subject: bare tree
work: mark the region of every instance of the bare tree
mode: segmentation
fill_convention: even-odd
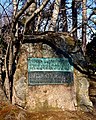
[[[18,29],[19,25],[17,28],[18,22],[20,18],[25,12],[26,10],[26,13],[28,9],[29,12],[27,12],[31,15],[25,17],[27,18],[24,25],[24,31],[25,35],[28,31],[27,31],[30,26],[30,22],[31,24],[33,20],[34,21],[35,18],[40,12],[47,4],[49,0],[47,0],[43,1],[40,7],[36,9],[36,7],[35,0],[28,0],[25,4],[21,9],[22,10],[18,11],[18,6],[17,8],[18,4],[17,5],[16,0],[13,0],[13,15],[11,27],[9,36],[10,40],[9,40],[6,52],[5,59],[5,68],[6,72],[5,87],[6,94],[9,100],[12,101],[12,96],[13,92],[12,94],[13,84],[13,78],[16,68],[16,59],[20,46],[20,42],[22,39],[22,38],[17,31],[18,31],[19,27]],[[30,29],[32,28],[33,29],[35,28],[32,26]],[[17,32],[17,36],[16,34]]]

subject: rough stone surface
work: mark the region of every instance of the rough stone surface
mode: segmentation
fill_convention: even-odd
[[[14,86],[13,90],[14,88],[13,92],[14,90],[13,103],[13,104],[20,105],[18,106],[25,107],[26,103],[26,97],[28,86],[26,82],[26,80],[27,82],[26,77],[22,77],[17,81],[15,82]]]
[[[76,93],[77,103],[78,107],[77,105],[78,109],[85,111],[89,111],[92,110],[93,105],[89,98],[89,85],[88,78],[78,71],[76,69],[74,73],[75,73],[74,76],[75,74],[75,79]]]
[[[30,110],[40,111],[43,110],[41,111],[52,110],[76,110],[75,105],[76,103],[73,91],[74,91],[73,88],[73,86],[59,85],[45,85],[41,86],[34,86],[29,88],[28,96],[27,101],[28,99],[27,108],[30,108]],[[30,105],[31,103],[31,107]]]
[[[90,98],[93,103],[93,104],[96,108],[96,80],[92,79],[90,81],[90,85],[89,94]]]
[[[7,99],[5,94],[1,85],[0,86],[0,102],[4,101],[2,102],[6,101],[4,102],[9,102],[8,99]]]
[[[86,77],[86,76],[83,75],[76,70],[74,72],[74,83],[70,85],[69,86],[65,84],[61,85],[42,85],[32,86],[28,86],[28,81],[27,62],[27,58],[30,57],[58,57],[58,55],[54,54],[54,52],[51,48],[46,45],[42,46],[40,43],[40,45],[34,44],[35,45],[30,44],[32,45],[23,45],[19,54],[20,57],[19,58],[17,67],[14,78],[15,79],[14,82],[13,99],[13,103],[23,107],[28,110],[40,111],[51,110],[72,110],[81,109],[85,111],[87,111],[92,107],[92,103],[89,98],[89,90],[88,92],[89,87],[89,83]],[[30,51],[30,55],[29,53]]]

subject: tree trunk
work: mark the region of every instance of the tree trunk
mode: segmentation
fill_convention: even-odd
[[[73,33],[74,40],[77,40],[77,28],[76,30],[77,26],[77,5],[76,0],[72,0],[72,29],[76,29]]]
[[[28,11],[30,13],[28,13],[30,17],[32,14],[36,9],[36,2],[35,2],[33,3],[29,6]],[[33,20],[32,21],[29,25],[29,28],[30,32],[34,33],[35,27],[35,19]]]
[[[17,0],[12,0],[13,6],[13,14],[15,17],[17,10]]]
[[[39,14],[36,27],[35,31],[39,31],[40,27],[41,16]]]
[[[0,48],[0,82],[1,84],[2,76],[2,48]]]
[[[61,0],[55,0],[53,14],[51,19],[51,23],[49,27],[49,31],[55,31],[56,27],[56,22],[58,18],[59,11]]]
[[[17,6],[17,0],[12,0],[13,6],[13,19],[15,19],[15,16],[17,12],[17,8],[18,4]],[[16,31],[15,36],[18,37],[18,22],[16,25]]]
[[[67,20],[66,9],[66,0],[61,0],[61,10],[63,22],[63,27],[62,31],[65,32],[69,31],[68,30],[67,26],[68,28],[67,24]]]
[[[13,69],[14,63],[13,59],[16,51],[15,50],[15,46],[13,46],[13,41],[15,41],[15,37],[18,37],[18,26],[16,23],[16,31],[14,34],[11,28],[10,32],[11,32],[9,36],[10,36],[9,40],[10,39],[8,44],[6,53],[5,58],[5,65],[6,77],[4,83],[4,87],[6,95],[10,101],[11,102],[12,102],[12,98],[13,88],[13,77],[14,73],[13,75]],[[15,18],[15,16],[17,12],[17,1],[15,0],[11,1],[13,2],[13,21]]]
[[[10,85],[8,71],[8,62],[9,58],[8,60],[9,50],[9,44],[8,44],[5,57],[5,62],[4,60],[5,64],[4,63],[5,67],[4,65],[5,69],[6,75],[4,82],[4,89],[6,96],[8,99],[9,101],[10,99]]]
[[[83,0],[82,5],[82,49],[85,56],[86,48],[86,41],[87,43],[86,36],[86,30],[87,16],[87,11],[86,4],[87,0]]]
[[[13,45],[11,40],[9,51],[9,71],[8,69],[9,73],[9,77],[10,89],[10,100],[12,103],[12,99],[13,87]]]
[[[42,13],[40,13],[37,18],[37,22],[35,31],[39,31],[40,27],[41,16],[39,15]],[[40,8],[40,0],[39,0],[37,4]]]

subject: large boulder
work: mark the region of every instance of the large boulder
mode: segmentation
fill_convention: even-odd
[[[74,69],[73,73],[74,79],[72,83],[73,84],[68,85],[64,84],[60,85],[53,84],[55,85],[39,85],[29,86],[28,83],[28,71],[27,62],[28,57],[34,57],[38,58],[43,57],[52,57],[58,57],[58,56],[58,54],[55,54],[54,50],[50,47],[47,45],[43,45],[41,48],[40,46],[35,44],[34,45],[30,44],[32,45],[23,45],[20,52],[20,56],[18,62],[17,68],[14,76],[14,80],[13,99],[13,103],[18,105],[24,108],[31,110],[45,110],[49,109],[53,110],[54,107],[57,111],[57,108],[59,108],[59,110],[75,110],[78,108],[79,110],[88,111],[92,110],[93,106],[92,103],[89,98],[89,82],[87,77],[75,69]],[[77,56],[75,56],[73,57],[77,59],[80,54]],[[83,58],[80,57],[80,62]],[[61,56],[59,56],[59,57],[63,57]],[[38,52],[38,56],[37,54]]]

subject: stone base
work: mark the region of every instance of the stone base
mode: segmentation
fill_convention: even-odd
[[[75,95],[73,91],[74,91],[72,86],[60,85],[44,85],[42,86],[35,86],[29,87],[27,98],[27,102],[28,100],[26,107],[27,108],[33,111],[39,111],[54,110],[76,110],[76,106],[75,108],[76,103],[76,99]]]

